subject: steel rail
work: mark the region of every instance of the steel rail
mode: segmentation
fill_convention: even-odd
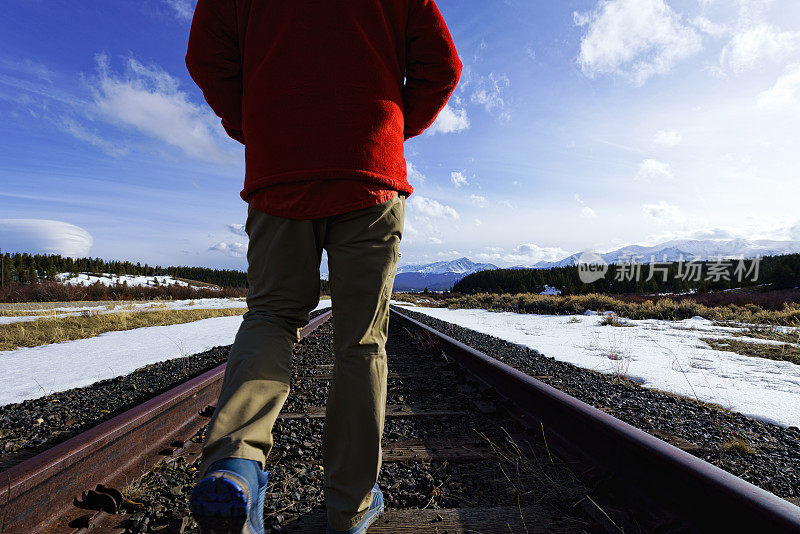
[[[200,412],[216,402],[224,375],[225,363],[194,378],[17,465],[0,474],[0,534],[44,534],[76,531],[75,519],[94,512],[76,507],[84,493],[100,484],[109,487],[121,487],[138,478],[162,457],[159,453],[172,443],[182,443],[194,435],[209,419]],[[304,338],[330,318],[330,310],[310,321],[300,332]]]
[[[541,424],[549,446],[569,458],[597,468],[662,505],[667,505],[679,517],[701,532],[747,532],[800,533],[800,508],[725,471],[521,372],[410,317],[392,307],[392,313],[424,336],[426,344],[440,350]]]

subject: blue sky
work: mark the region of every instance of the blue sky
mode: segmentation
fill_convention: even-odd
[[[402,262],[420,263],[464,256],[505,266],[557,259],[585,248],[607,250],[631,243],[652,244],[674,238],[800,239],[800,150],[800,3],[795,0],[439,0],[465,68],[459,89],[431,131],[405,144],[415,194],[408,200]],[[245,269],[246,238],[241,231],[247,208],[238,196],[243,180],[243,150],[226,136],[187,73],[183,61],[193,5],[189,0],[130,0],[71,2],[56,0],[8,0],[0,32],[0,248],[95,256],[165,265],[194,265]]]

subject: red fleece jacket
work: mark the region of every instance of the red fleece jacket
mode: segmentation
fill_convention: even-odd
[[[356,179],[410,193],[403,150],[404,140],[422,133],[434,121],[457,85],[462,66],[445,23],[434,0],[198,0],[193,20],[186,59],[186,67],[230,136],[245,144],[246,174],[242,198],[246,200],[251,192],[268,186],[313,180]]]

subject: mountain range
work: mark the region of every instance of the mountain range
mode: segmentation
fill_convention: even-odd
[[[620,263],[635,260],[642,263],[665,262],[679,261],[682,257],[685,260],[713,260],[719,258],[748,258],[800,253],[800,242],[794,241],[760,240],[734,239],[730,240],[674,240],[652,246],[630,245],[600,255],[607,264]],[[535,264],[531,268],[546,268],[570,266],[575,265],[582,253],[576,253],[558,261],[552,262],[541,261]]]
[[[672,240],[653,246],[631,245],[598,255],[609,264],[635,260],[642,263],[679,261],[682,257],[685,260],[713,260],[719,258],[748,258],[800,253],[800,241],[759,240],[733,239],[731,240]],[[420,291],[426,288],[433,291],[449,289],[456,282],[471,273],[498,268],[495,264],[487,263],[476,263],[465,257],[450,261],[441,261],[429,264],[407,265],[398,268],[394,286],[395,291]],[[577,253],[553,262],[543,261],[530,265],[517,265],[509,268],[520,269],[541,269],[575,265],[582,253]]]
[[[419,291],[427,288],[432,291],[439,291],[448,289],[456,282],[469,274],[480,271],[499,268],[491,263],[476,263],[465,257],[450,261],[441,261],[429,264],[411,265],[400,266],[395,277],[394,290],[399,291]]]

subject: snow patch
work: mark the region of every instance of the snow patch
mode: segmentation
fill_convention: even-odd
[[[98,282],[107,286],[112,286],[125,283],[129,286],[149,286],[153,287],[167,285],[190,286],[187,282],[180,281],[175,279],[170,276],[150,276],[128,275],[120,275],[104,273],[100,274],[90,273],[60,273],[56,275],[56,279],[63,284],[88,286]]]
[[[132,330],[105,333],[92,338],[0,352],[0,405],[19,402],[44,396],[56,392],[89,385],[98,381],[128,374],[146,365],[203,352],[217,346],[231,345],[242,321],[241,315],[207,319],[184,324],[141,328]],[[316,309],[330,307],[330,300],[322,300]]]

